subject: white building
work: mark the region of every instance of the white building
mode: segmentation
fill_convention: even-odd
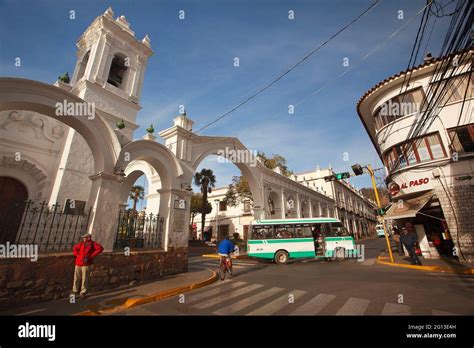
[[[93,182],[90,178],[98,172],[93,152],[84,138],[74,129],[59,121],[38,112],[14,109],[0,112],[0,187],[9,187],[8,192],[2,190],[0,210],[14,206],[29,199],[36,202],[44,201],[50,206],[58,203],[64,208],[67,202],[75,202],[71,205],[80,210],[91,200],[90,196]],[[102,15],[97,17],[77,41],[77,62],[70,83],[56,82],[55,86],[82,99],[82,103],[65,103],[64,107],[56,108],[56,116],[91,118],[99,117],[95,114],[100,111],[100,116],[112,130],[116,128],[116,124],[123,120],[125,127],[112,136],[117,137],[122,145],[132,140],[134,130],[138,128],[136,121],[137,113],[141,108],[139,104],[147,59],[153,54],[148,36],[138,41],[124,16],[114,18],[114,12],[110,8]],[[17,215],[10,225],[14,234],[21,214]],[[131,166],[126,173],[131,172]]]
[[[220,240],[225,236],[232,237],[234,233],[238,233],[240,237],[246,240],[248,236],[250,223],[253,219],[253,213],[250,200],[239,203],[235,206],[227,205],[224,199],[229,187],[214,188],[208,196],[208,200],[212,207],[212,211],[206,215],[206,220],[204,234],[204,240],[209,240],[212,238],[216,238]],[[201,230],[201,225],[202,217],[199,213],[194,220],[195,228],[195,233],[192,235],[198,239],[202,239]],[[217,235],[215,231],[220,231]]]
[[[416,229],[424,257],[436,257],[440,254],[447,257],[458,256],[461,261],[474,260],[474,223],[473,204],[474,200],[473,177],[474,136],[472,54],[473,50],[435,59],[427,58],[421,65],[407,71],[403,71],[382,81],[365,93],[357,105],[359,115],[387,171],[387,185],[391,194],[393,203],[386,216],[396,221],[398,225]],[[428,100],[435,101],[429,105]]]
[[[375,234],[375,227],[377,220],[375,213],[376,208],[375,203],[363,196],[361,192],[349,183],[343,180],[325,181],[323,177],[335,174],[331,168],[321,169],[319,167],[315,170],[296,174],[297,181],[317,191],[324,193],[333,199],[335,203],[335,216],[343,223],[347,230],[354,234],[355,238],[360,238],[364,236],[371,236]]]

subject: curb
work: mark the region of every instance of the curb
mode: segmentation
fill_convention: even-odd
[[[426,266],[412,265],[397,263],[392,263],[388,261],[388,257],[384,256],[378,256],[377,261],[378,264],[382,264],[387,265],[394,267],[413,269],[417,270],[434,272],[447,273],[474,275],[474,268],[468,268],[463,270],[459,269],[459,270],[441,266]]]
[[[202,257],[209,258],[213,258],[218,259],[219,257],[219,255],[215,254],[203,254]],[[235,257],[230,257],[233,259],[249,259],[251,258],[247,255],[240,255]]]
[[[164,299],[209,285],[213,283],[218,280],[217,272],[209,269],[211,276],[205,280],[195,283],[193,283],[170,289],[157,293],[149,295],[145,297],[137,298],[132,298],[126,299],[120,303],[107,308],[96,310],[88,310],[74,314],[72,316],[96,316],[104,314],[107,314],[130,308],[144,304]]]

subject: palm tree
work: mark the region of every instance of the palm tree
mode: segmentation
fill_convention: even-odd
[[[203,168],[200,172],[195,173],[194,180],[195,185],[200,186],[201,190],[202,198],[202,207],[201,211],[202,215],[201,226],[201,239],[203,239],[204,227],[205,227],[206,207],[208,203],[208,193],[211,193],[213,188],[215,187],[216,179],[211,169],[207,169]]]
[[[137,212],[136,210],[137,202],[144,199],[144,191],[145,191],[143,187],[139,185],[134,185],[131,189],[129,194],[129,198],[133,200],[133,206],[132,210],[135,215]]]

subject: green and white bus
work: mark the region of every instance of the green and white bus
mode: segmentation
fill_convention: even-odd
[[[247,242],[247,250],[248,256],[257,258],[270,259],[274,260],[277,264],[283,264],[287,263],[289,259],[306,258],[325,258],[339,260],[346,258],[348,255],[355,257],[357,252],[355,242],[353,236],[348,233],[341,222],[338,219],[322,217],[318,218],[284,219],[260,220],[252,221],[250,227],[251,234]]]

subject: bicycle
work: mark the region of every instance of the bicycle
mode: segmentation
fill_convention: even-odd
[[[229,273],[229,276],[232,276],[232,263],[230,257],[231,256],[226,256],[220,255],[219,274],[220,280],[222,281],[225,279],[226,275],[226,273]]]

